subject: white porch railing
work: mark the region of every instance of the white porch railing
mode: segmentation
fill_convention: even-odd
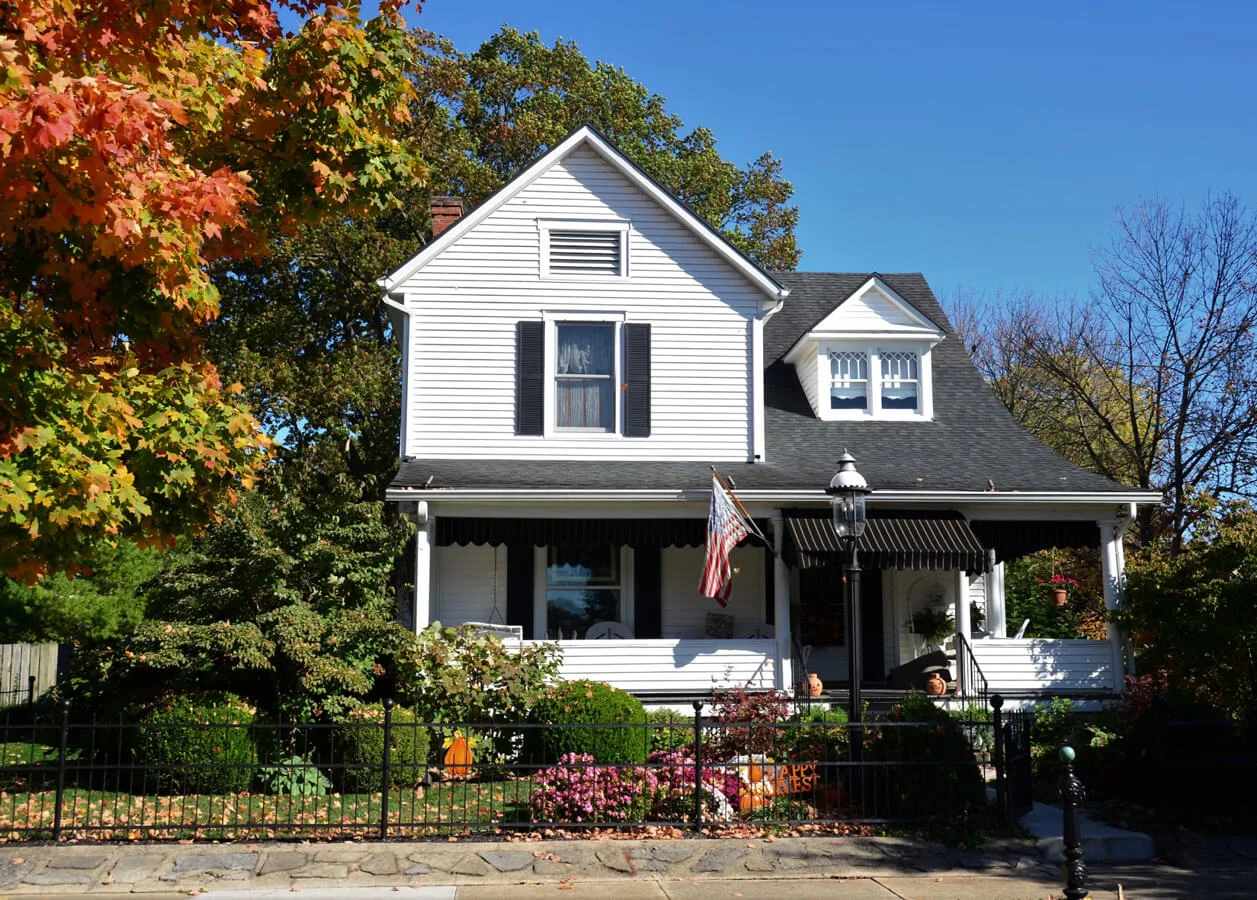
[[[1112,644],[1107,641],[1072,639],[988,639],[971,641],[973,654],[986,677],[991,693],[1002,691],[1062,691],[1113,690],[1117,687],[1114,672]]]
[[[773,688],[776,682],[776,642],[772,639],[719,640],[715,639],[607,639],[603,640],[569,640],[557,642],[563,653],[561,676],[565,679],[583,678],[604,681],[620,689],[638,692],[706,692],[714,686],[747,686],[764,689]],[[526,640],[525,644],[541,643]]]

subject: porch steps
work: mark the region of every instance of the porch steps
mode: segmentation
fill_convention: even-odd
[[[1118,828],[1094,820],[1081,810],[1079,816],[1082,838],[1083,860],[1089,864],[1094,862],[1115,863],[1146,862],[1156,856],[1155,844],[1151,836]],[[1036,837],[1038,846],[1045,859],[1056,862],[1064,861],[1063,822],[1061,808],[1035,801],[1030,812],[1020,819],[1020,823]]]

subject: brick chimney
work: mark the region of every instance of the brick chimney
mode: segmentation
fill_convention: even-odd
[[[434,240],[461,218],[463,214],[463,200],[458,197],[432,197],[430,201],[430,207],[432,222],[432,235]]]

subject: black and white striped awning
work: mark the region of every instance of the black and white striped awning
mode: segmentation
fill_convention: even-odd
[[[985,571],[987,567],[987,554],[964,518],[957,513],[926,513],[871,514],[858,546],[861,567],[884,569],[913,569]],[[841,563],[842,546],[829,515],[802,513],[785,517],[785,559],[795,568],[818,568]]]

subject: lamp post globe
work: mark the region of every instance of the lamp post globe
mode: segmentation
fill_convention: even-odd
[[[871,492],[867,482],[855,467],[855,460],[845,448],[839,459],[840,467],[825,490],[830,495],[834,526],[838,536],[846,543],[858,540],[865,530],[866,522],[865,496]]]

